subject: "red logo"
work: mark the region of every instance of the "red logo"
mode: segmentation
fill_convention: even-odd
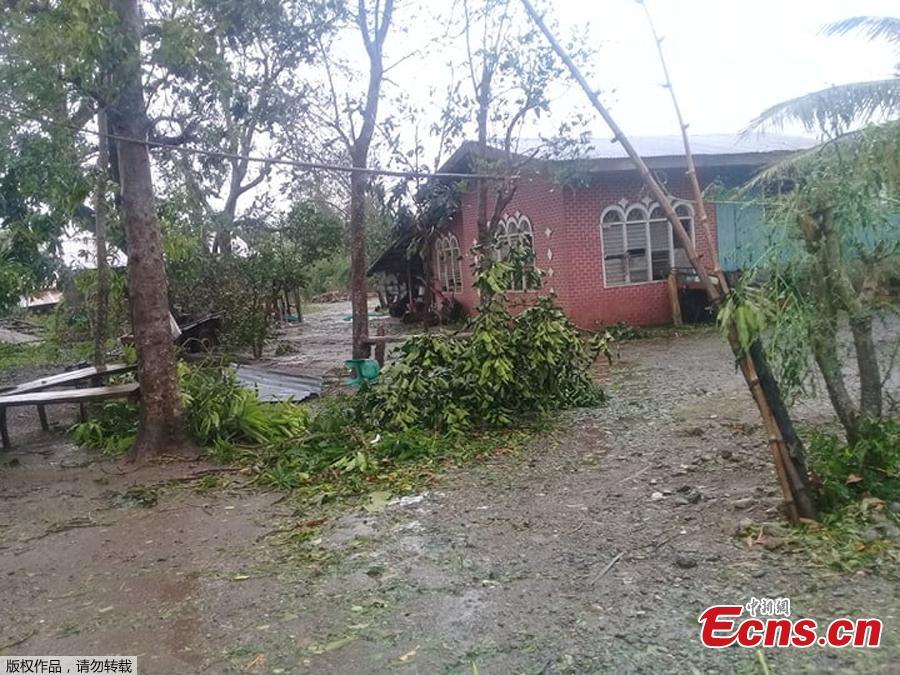
[[[735,645],[747,648],[797,647],[802,648],[814,646],[831,647],[879,647],[883,628],[882,620],[875,618],[862,619],[838,618],[828,623],[820,635],[818,621],[810,618],[797,619],[764,617],[751,616],[740,620],[746,607],[740,605],[714,605],[705,610],[698,619],[701,626],[700,637],[703,645],[712,648],[723,648]]]

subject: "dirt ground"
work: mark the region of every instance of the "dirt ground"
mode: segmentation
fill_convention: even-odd
[[[311,539],[291,543],[283,534],[312,516],[297,509],[289,496],[252,488],[246,475],[229,472],[227,488],[206,482],[220,467],[176,462],[134,470],[73,447],[60,430],[74,418],[72,409],[50,411],[56,433],[40,433],[34,411],[15,411],[10,422],[18,448],[0,458],[0,654],[138,654],[141,673],[764,673],[757,653],[740,649],[706,650],[699,645],[697,615],[712,603],[744,603],[751,597],[790,597],[794,617],[878,616],[886,623],[882,647],[876,650],[824,649],[769,650],[764,656],[770,673],[900,673],[900,587],[893,576],[838,573],[778,548],[770,550],[733,536],[740,519],[778,523],[776,481],[752,403],[717,334],[701,331],[625,343],[620,361],[597,371],[612,397],[604,408],[567,412],[519,453],[502,452],[445,473],[428,493],[402,498],[378,513],[350,509],[331,518]],[[313,329],[315,311],[302,331],[322,348],[286,355],[299,370],[324,370],[342,357],[349,327],[336,307],[320,311],[328,323]],[[825,406],[812,400],[800,408],[803,423],[822,424]]]

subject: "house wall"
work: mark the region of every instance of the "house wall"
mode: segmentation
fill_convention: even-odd
[[[630,203],[638,201],[647,193],[635,172],[596,175],[587,186],[575,188],[563,187],[542,176],[522,178],[506,213],[520,212],[530,219],[534,232],[536,264],[544,273],[544,287],[537,291],[507,293],[511,306],[527,306],[539,295],[554,292],[561,307],[580,328],[592,329],[622,321],[635,325],[665,324],[672,320],[666,281],[655,281],[632,285],[606,288],[604,284],[602,243],[600,219],[602,210],[624,198]],[[477,238],[476,197],[473,191],[462,196],[462,207],[449,228],[459,240],[463,256],[463,291],[454,295],[470,312],[478,305],[477,294],[473,286],[471,249]],[[667,181],[667,188],[675,197],[690,200],[690,189],[686,176]],[[698,252],[708,259],[708,245],[702,232],[696,231],[695,238]],[[712,206],[707,206],[707,215],[715,239],[716,212]],[[695,231],[699,226],[699,219],[695,218]]]

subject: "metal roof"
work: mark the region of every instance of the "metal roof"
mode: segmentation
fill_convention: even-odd
[[[797,151],[813,147],[819,142],[815,139],[806,137],[771,134],[725,134],[689,135],[693,155],[742,155],[762,153],[780,153]],[[639,136],[629,137],[637,152],[644,158],[661,157],[679,157],[684,155],[683,139],[679,134],[666,136]],[[621,144],[606,138],[595,137],[590,139],[574,157],[566,157],[566,159],[613,159],[626,158],[627,154]],[[546,141],[539,139],[522,139],[515,150],[519,154],[526,154],[545,145]],[[548,159],[553,159],[552,154],[541,153]]]
[[[761,167],[780,160],[794,153],[818,145],[814,138],[767,134],[730,134],[690,135],[691,148],[698,167]],[[601,172],[634,171],[634,166],[620,143],[598,137],[576,147],[567,146],[565,152],[553,155],[553,144],[545,139],[520,139],[512,153],[521,160],[533,154],[533,168],[561,163],[575,163],[585,170]],[[633,136],[630,140],[651,169],[683,168],[686,163],[681,135],[665,136]],[[476,141],[464,141],[442,167],[440,171],[465,170],[477,148]],[[506,153],[495,147],[489,147],[487,155],[489,159],[502,160]]]

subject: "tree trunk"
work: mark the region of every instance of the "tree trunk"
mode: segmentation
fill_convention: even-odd
[[[359,133],[349,148],[353,167],[363,169],[367,167],[367,161],[377,119],[381,88],[384,76],[383,47],[392,20],[393,0],[386,0],[379,18],[380,3],[376,1],[370,27],[364,0],[358,0],[357,24],[360,30],[369,60],[369,75],[365,106],[361,111],[363,120]],[[365,172],[352,171],[350,183],[350,233],[352,328],[353,334],[352,354],[355,359],[368,358],[371,352],[370,345],[366,344],[368,337],[367,272],[366,257],[365,222],[367,179]]]
[[[825,211],[800,217],[799,225],[809,253],[815,257],[818,272],[812,280],[812,288],[817,304],[825,314],[813,329],[810,338],[815,360],[826,385],[830,401],[845,431],[847,442],[852,445],[859,440],[859,425],[864,418],[879,418],[882,413],[882,385],[872,330],[871,316],[860,299],[847,274],[842,257],[839,234],[834,226],[832,213]],[[847,311],[855,350],[860,381],[860,401],[858,407],[847,390],[840,360],[837,333],[838,319],[840,310]]]
[[[354,172],[351,176],[350,237],[352,326],[353,340],[352,355],[354,359],[369,358],[371,348],[365,342],[368,338],[368,317],[366,261],[365,220],[366,178],[362,173]],[[354,166],[364,166],[365,160],[359,162],[354,161]]]
[[[858,414],[854,403],[846,387],[838,352],[837,324],[838,318],[833,296],[825,274],[821,274],[812,279],[812,290],[821,314],[810,332],[809,339],[814,358],[824,381],[829,398],[841,424],[844,428],[848,442],[855,443]],[[820,247],[816,254],[821,262],[822,255]]]
[[[422,265],[425,288],[424,302],[426,309],[433,309],[437,314],[440,320],[440,309],[435,302],[434,285],[437,280],[434,278],[433,263],[435,252],[434,248],[435,240],[433,236],[429,236],[424,240],[422,249],[425,253],[422,257]]]
[[[141,76],[140,45],[142,22],[138,0],[114,0],[112,4],[121,22],[120,30],[125,52],[113,75],[113,89],[119,93],[109,111],[109,123],[112,134],[139,142],[120,140],[117,148],[122,200],[122,218],[128,244],[128,271],[132,318],[138,358],[138,376],[141,394],[140,421],[132,455],[136,460],[168,452],[181,452],[187,445],[173,341],[170,326],[166,279],[160,228],[156,213],[150,161],[146,140],[149,124],[146,116]]]
[[[872,317],[860,299],[847,273],[842,254],[839,234],[834,226],[832,213],[826,213],[821,220],[823,236],[822,248],[823,262],[822,273],[828,281],[831,294],[848,314],[851,333],[853,337],[860,383],[859,418],[880,418],[882,414],[882,384],[880,370],[872,332]]]
[[[96,304],[94,346],[94,365],[99,368],[106,364],[106,349],[109,295],[109,273],[107,249],[107,216],[108,212],[106,199],[107,179],[109,164],[109,148],[107,136],[108,129],[106,110],[100,109],[97,118],[99,136],[97,168],[97,182],[94,195],[96,260],[97,270]]]
[[[827,393],[840,422],[844,429],[848,443],[853,444],[857,439],[857,431],[858,415],[855,405],[846,388],[838,354],[836,332],[833,328],[817,330],[816,334],[810,336],[814,358],[825,383]]]
[[[489,108],[493,72],[489,62],[489,55],[485,53],[478,93],[477,134],[477,153],[475,169],[480,174],[485,172],[485,164],[487,145],[487,132]],[[477,225],[479,242],[485,246],[489,244],[488,235],[488,184],[486,179],[478,178],[476,183],[477,191]]]
[[[850,315],[850,328],[854,342],[860,379],[860,403],[859,407],[860,417],[864,419],[880,419],[882,415],[882,380],[872,330],[872,317],[867,315],[861,316]]]
[[[296,305],[297,319],[298,323],[303,323],[303,316],[302,303],[301,293],[299,289],[294,289],[293,293],[295,305]]]
[[[233,161],[228,194],[223,210],[217,216],[217,223],[216,232],[213,244],[213,253],[227,258],[231,256],[232,250],[233,229],[237,210],[237,202],[241,192],[241,183],[246,172],[241,170],[241,166]]]

